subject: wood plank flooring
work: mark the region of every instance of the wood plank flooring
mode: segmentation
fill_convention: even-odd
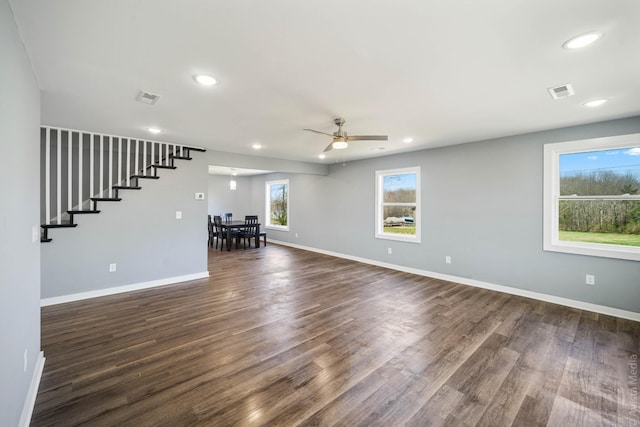
[[[639,426],[638,373],[632,370],[640,351],[639,323],[354,262],[271,244],[260,249],[209,251],[210,279],[47,307],[42,309],[42,346],[47,359],[31,425],[36,426],[247,426],[251,425],[314,426]]]

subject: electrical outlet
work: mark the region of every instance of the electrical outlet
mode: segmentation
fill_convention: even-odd
[[[182,219],[182,211],[176,211],[176,219]]]
[[[445,263],[447,264],[451,264],[452,261],[451,256],[445,256]]]
[[[39,233],[39,227],[35,225],[32,228],[32,243],[36,243],[38,241]]]
[[[111,263],[110,265],[109,263],[109,272],[116,272],[117,267],[115,263]]]
[[[595,276],[593,275],[587,274],[586,277],[585,283],[588,285],[595,285]]]
[[[27,371],[28,359],[28,351],[25,347],[24,352],[23,369],[24,373],[25,372]]]
[[[392,249],[393,248],[389,247],[387,252],[390,256],[392,253]]]

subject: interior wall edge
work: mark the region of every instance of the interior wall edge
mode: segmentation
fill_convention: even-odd
[[[19,423],[19,427],[28,427],[34,410],[37,395],[43,372],[46,359],[43,351],[40,351],[37,358],[30,385],[25,401]]]

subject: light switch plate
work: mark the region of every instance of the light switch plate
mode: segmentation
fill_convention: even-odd
[[[176,219],[182,219],[182,211],[176,211]]]

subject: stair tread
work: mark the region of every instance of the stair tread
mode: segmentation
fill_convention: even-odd
[[[158,176],[144,175],[134,175],[130,177],[132,178],[136,178],[151,179],[159,179],[159,177]]]
[[[151,167],[163,169],[175,169],[178,167],[174,166],[158,165],[151,165]]]
[[[137,186],[113,186],[112,189],[127,190],[139,190],[143,187]]]
[[[182,147],[184,148],[192,151],[205,152],[206,152],[206,149],[193,147]]]
[[[42,224],[41,227],[44,228],[66,228],[77,227],[77,224],[71,223],[64,223],[60,224]]]
[[[67,211],[67,213],[72,214],[97,214],[101,212],[98,210],[69,210],[71,211]]]
[[[50,242],[54,239],[51,238],[47,238],[47,239],[42,238],[41,237],[40,242]]]
[[[170,158],[184,160],[192,160],[192,157],[182,156],[176,156],[170,155]]]
[[[94,198],[96,197],[90,199],[93,201],[120,201],[123,199],[119,198]]]

